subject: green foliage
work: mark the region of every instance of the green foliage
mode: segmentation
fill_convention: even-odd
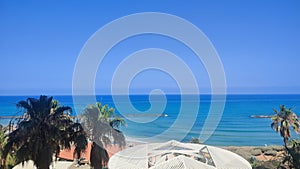
[[[300,124],[296,114],[292,111],[292,108],[287,108],[283,105],[281,105],[280,108],[279,112],[275,109],[272,110],[275,112],[275,115],[271,118],[273,122],[272,121],[271,128],[273,128],[276,132],[280,132],[281,137],[285,138],[284,139],[284,145],[286,146],[287,143],[289,138],[291,137],[290,128],[294,128],[293,129],[296,133],[300,133],[300,129],[299,128]]]
[[[297,116],[292,110],[292,108],[287,108],[283,105],[281,105],[279,111],[278,111],[274,109],[275,115],[271,118],[273,122],[272,122],[271,126],[276,132],[280,132],[281,137],[283,137],[285,147],[286,151],[283,160],[279,167],[284,167],[288,166],[289,168],[293,168],[300,169],[300,144],[299,140],[294,139],[289,142],[288,142],[291,136],[291,134],[290,130],[293,129],[298,135],[300,132],[300,123]]]
[[[88,136],[93,142],[91,153],[91,166],[95,169],[102,168],[102,166],[107,164],[108,160],[108,156],[107,151],[103,148],[103,144],[108,145],[115,144],[121,147],[126,146],[124,134],[118,129],[122,126],[126,125],[125,121],[120,117],[116,116],[114,108],[109,107],[109,105],[103,105],[98,102],[96,104],[87,106],[82,115],[82,121]]]
[[[256,167],[260,166],[260,162],[254,157],[252,155],[248,161],[250,162],[250,163],[252,167],[252,168],[256,168]]]
[[[53,98],[52,102],[52,106],[50,107],[54,110],[56,110],[59,106],[59,101],[58,100],[54,100]]]
[[[4,168],[3,165],[4,165],[3,152],[4,145],[6,144],[5,133],[4,129],[2,125],[0,125],[0,161],[1,159],[0,164],[0,168]]]
[[[70,149],[72,144],[75,144],[76,155],[79,157],[84,150],[87,144],[85,133],[82,126],[78,123],[73,122],[72,118],[70,115],[71,107],[62,107],[58,106],[58,102],[52,100],[52,97],[40,96],[40,99],[29,98],[25,101],[21,101],[16,105],[24,110],[23,118],[19,119],[13,130],[8,135],[8,139],[4,149],[4,157],[7,157],[9,152],[15,151],[16,157],[18,163],[32,160],[38,169],[48,169],[53,160],[53,154],[57,157],[61,149],[65,148]]]
[[[198,138],[192,137],[192,139],[188,142],[196,144],[201,144],[200,140]]]
[[[254,156],[251,156],[249,160],[248,160],[250,163],[252,167],[252,169],[273,169],[278,168],[278,167],[280,163],[277,161],[272,160],[270,161],[261,161],[257,160]]]
[[[289,162],[293,168],[300,169],[300,141],[296,139],[293,139],[289,142],[288,147],[288,151],[290,155],[290,157],[288,157]]]
[[[115,117],[115,112],[114,108],[111,108],[107,105],[102,105],[101,103],[97,103],[94,105],[89,105],[84,111],[82,115],[82,121],[85,128],[90,139],[98,144],[102,144],[102,143],[106,145],[115,144],[119,145],[121,147],[125,146],[125,140],[124,136],[120,130],[119,132],[119,128],[126,125],[125,121],[120,117],[116,116]]]
[[[9,153],[6,158],[5,160],[4,153],[4,147],[7,142],[7,138],[5,132],[6,134],[7,129],[8,128],[6,128],[1,125],[0,126],[0,169],[7,169],[11,168],[16,165],[16,158],[14,154]]]

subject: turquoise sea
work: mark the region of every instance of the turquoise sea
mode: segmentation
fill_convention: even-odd
[[[293,107],[295,112],[300,116],[300,95],[227,95],[225,107],[221,120],[213,134],[205,143],[211,145],[234,145],[238,146],[251,145],[261,146],[268,145],[282,145],[282,138],[270,128],[271,119],[267,118],[251,118],[251,115],[273,115],[273,108],[278,109],[279,105],[283,104],[289,107]],[[125,119],[127,123],[127,127],[120,129],[125,133],[128,138],[151,138],[161,134],[164,140],[156,140],[163,141],[173,139],[181,141],[187,141],[194,137],[199,137],[204,123],[206,119],[211,103],[211,95],[199,95],[200,105],[196,118],[189,118],[190,109],[198,103],[192,99],[188,100],[182,100],[182,95],[166,95],[166,103],[165,108],[162,112],[158,112],[154,114],[138,114],[135,112],[120,112],[116,109],[116,113],[122,116],[130,117],[129,119]],[[96,99],[104,104],[108,104],[113,107],[117,104],[130,104],[140,111],[147,111],[151,106],[148,95],[129,95],[130,101],[125,101],[114,102],[111,95],[106,95],[102,96],[98,95]],[[38,98],[38,96],[0,96],[0,116],[13,116],[20,115],[21,111],[16,108],[16,103],[21,100],[25,100],[29,97],[33,97]],[[53,96],[63,105],[74,107],[72,96]],[[188,106],[181,111],[187,115],[181,124],[174,129],[172,125],[178,120],[178,115],[182,103]],[[162,134],[165,130],[170,129],[177,131],[175,134]],[[10,119],[0,119],[1,124],[8,124]],[[182,129],[186,125],[191,125],[193,128],[187,131]],[[300,139],[300,136],[292,132],[293,137]],[[160,96],[156,101],[154,96],[154,102],[160,102]],[[178,138],[179,135],[184,135],[184,138]],[[86,105],[78,105],[83,109]],[[77,115],[82,112],[72,112]],[[165,116],[156,116],[159,114],[167,115]],[[118,96],[122,98],[126,96]]]

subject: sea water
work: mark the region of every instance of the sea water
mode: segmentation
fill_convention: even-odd
[[[153,98],[150,103],[148,95],[130,95],[129,100],[125,100],[128,96],[116,96],[121,98],[116,102],[111,95],[97,95],[97,101],[108,104],[112,107],[117,107],[121,105],[125,106],[130,105],[134,107],[137,111],[127,110],[121,112],[116,109],[116,114],[123,117],[127,123],[126,127],[120,128],[125,134],[127,138],[135,139],[148,140],[159,142],[173,139],[186,142],[193,137],[201,139],[202,137],[201,133],[203,126],[207,119],[212,100],[210,95],[199,95],[199,101],[193,99],[194,95],[187,99],[183,100],[181,95],[166,95],[166,100],[164,109],[160,112],[153,112],[150,114],[143,113],[150,109],[154,102],[162,103],[161,97]],[[204,144],[215,145],[233,145],[238,146],[251,145],[255,146],[274,145],[283,145],[283,140],[278,133],[274,132],[270,126],[271,122],[271,118],[252,118],[251,115],[266,115],[270,116],[274,114],[273,108],[278,109],[280,104],[289,107],[293,107],[294,112],[300,115],[300,95],[227,95],[224,110],[225,111],[219,112],[221,118],[212,134],[209,138],[204,140]],[[0,116],[17,116],[22,114],[22,110],[16,108],[16,103],[21,100],[25,100],[29,97],[39,98],[38,96],[0,96]],[[58,100],[61,105],[69,106],[73,108],[78,105],[74,105],[72,96],[54,96],[54,99]],[[82,108],[73,112],[73,115],[80,115],[86,105],[76,103]],[[0,119],[0,123],[4,125],[8,124],[10,119]],[[200,105],[197,112],[191,112],[196,105]],[[292,132],[292,137],[300,139],[300,136]],[[184,114],[184,119],[179,120],[180,116],[179,113]],[[186,125],[192,126],[187,131]],[[158,136],[160,140],[152,140]],[[184,103],[185,109],[180,109]],[[165,132],[169,130],[173,132]],[[123,102],[122,97],[125,97]]]

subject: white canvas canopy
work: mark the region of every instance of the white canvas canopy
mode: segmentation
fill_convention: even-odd
[[[226,150],[219,148],[200,144],[184,143],[179,142],[172,140],[165,143],[159,143],[143,144],[132,147],[119,152],[110,158],[108,166],[111,169],[162,169],[213,169],[251,169],[251,165],[244,159],[238,155]]]

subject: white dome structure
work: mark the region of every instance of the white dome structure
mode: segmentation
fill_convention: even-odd
[[[252,169],[251,165],[245,159],[238,155],[229,151],[219,148],[200,144],[184,143],[179,142],[172,140],[165,143],[159,143],[143,144],[132,147],[119,152],[112,156],[109,161],[108,165],[109,169]]]

